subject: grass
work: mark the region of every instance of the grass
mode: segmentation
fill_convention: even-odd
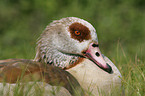
[[[144,84],[145,80],[145,74],[144,67],[145,69],[144,65],[145,64],[141,61],[136,60],[135,62],[129,61],[131,62],[127,64],[127,68],[125,69],[128,71],[125,71],[127,74],[124,73],[125,76],[124,76],[122,81],[125,87],[125,93],[129,94],[127,95],[130,96],[144,96],[145,94],[145,82]]]
[[[125,93],[126,96],[144,96],[145,94],[145,72],[144,68],[145,68],[144,64],[145,64],[144,60],[141,60],[138,55],[137,53],[136,56],[135,55],[133,60],[130,55],[127,54],[124,49],[122,45],[118,42],[117,46],[116,53],[117,54],[115,59],[116,63],[116,65],[120,71],[122,75],[122,82],[124,87]]]
[[[9,86],[9,84],[4,84],[3,89],[2,91],[1,89],[0,95],[3,96],[44,96],[44,94],[49,94],[51,96],[52,95],[53,96],[53,93],[49,92],[51,91],[45,92],[45,84],[40,82],[36,82],[22,83],[18,82],[20,83],[17,83],[12,86],[13,85]],[[57,90],[53,91],[53,92],[57,92],[55,91]],[[52,87],[47,87],[50,88]],[[56,87],[55,89],[57,89]]]

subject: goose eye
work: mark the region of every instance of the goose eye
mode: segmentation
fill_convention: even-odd
[[[78,31],[74,31],[75,35],[79,36],[81,33]]]

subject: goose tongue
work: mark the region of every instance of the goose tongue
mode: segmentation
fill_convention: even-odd
[[[100,50],[98,44],[92,43],[88,46],[90,47],[84,52],[83,52],[85,57],[86,57],[92,61],[99,67],[105,71],[109,73],[112,73],[112,69],[110,65],[109,64],[105,62],[104,58],[103,58]]]

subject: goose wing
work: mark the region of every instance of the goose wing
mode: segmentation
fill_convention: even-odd
[[[19,81],[22,82],[36,81],[43,81],[53,86],[61,86],[66,88],[72,95],[76,94],[76,90],[80,90],[77,92],[81,92],[82,90],[82,89],[80,85],[76,79],[69,73],[67,71],[63,70],[60,68],[52,66],[48,64],[48,65],[43,64],[39,62],[31,61],[33,60],[19,59],[9,59],[5,60],[0,60],[0,82],[13,83],[15,83]]]

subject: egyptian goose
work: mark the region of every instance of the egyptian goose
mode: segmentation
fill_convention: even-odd
[[[85,20],[74,17],[66,17],[68,18],[63,18],[59,20],[56,20],[49,24],[41,35],[37,44],[37,47],[35,59],[34,58],[33,62],[38,62],[42,63],[38,65],[45,64],[55,66],[60,68],[64,70],[63,72],[65,73],[66,71],[73,75],[79,83],[77,86],[81,85],[81,86],[84,90],[89,91],[96,96],[100,95],[102,93],[107,94],[111,92],[111,89],[113,89],[117,87],[121,88],[121,75],[119,71],[113,63],[106,57],[102,55],[99,49],[98,39],[97,36],[95,28],[89,23]],[[51,74],[51,72],[47,71],[47,73]],[[60,71],[59,74],[63,74]],[[57,72],[53,75],[58,74]],[[6,72],[4,71],[3,75]]]
[[[92,93],[96,95],[98,94],[98,90],[101,90],[106,93],[110,92],[112,85],[115,86],[121,86],[121,75],[119,71],[116,67],[107,57],[103,56],[102,55],[99,49],[98,39],[97,36],[95,28],[89,23],[85,20],[74,17],[67,17],[69,18],[64,18],[59,20],[58,19],[49,24],[41,35],[37,44],[37,50],[36,55],[34,60],[40,62],[45,62],[46,64],[50,64],[55,66],[60,67],[65,70],[72,74],[78,81],[82,87],[86,90],[89,88]]]

